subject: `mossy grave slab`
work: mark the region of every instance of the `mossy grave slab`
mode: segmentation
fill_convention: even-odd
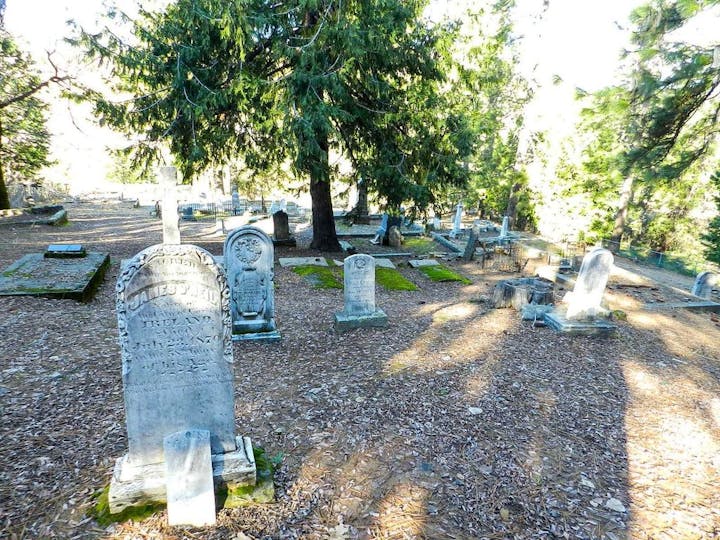
[[[89,301],[97,287],[102,281],[105,272],[110,262],[108,253],[88,252],[85,257],[73,258],[59,258],[45,257],[43,253],[36,253],[25,255],[0,273],[0,296],[39,296],[57,298],[69,298],[82,301]]]

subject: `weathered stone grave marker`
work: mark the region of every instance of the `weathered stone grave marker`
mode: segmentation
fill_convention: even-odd
[[[375,261],[372,256],[364,254],[357,254],[346,258],[344,262],[344,311],[335,314],[335,329],[341,331],[363,327],[381,327],[387,325],[387,315],[375,305]]]
[[[291,236],[289,224],[289,216],[284,210],[279,210],[273,214],[273,241],[274,245],[291,246],[296,246],[296,242],[295,238]]]
[[[234,431],[233,365],[229,289],[223,272],[207,251],[192,245],[156,245],[142,251],[123,265],[117,286],[117,310],[129,452],[117,460],[109,492],[110,512],[117,513],[129,506],[167,501],[167,480],[165,454],[167,450],[166,437],[190,430],[203,430],[209,432],[212,474],[216,486],[226,485],[232,487],[256,484],[256,471],[251,442],[248,437],[236,437]],[[189,450],[182,454],[192,461],[194,453]]]
[[[180,236],[179,225],[177,191],[176,187],[177,183],[177,175],[175,167],[159,167],[159,180],[162,190],[162,209],[161,213],[163,226],[163,244],[173,245],[181,243]]]
[[[616,325],[609,323],[607,310],[602,307],[601,303],[613,263],[613,256],[611,252],[603,248],[595,248],[584,257],[573,291],[566,294],[561,307],[545,315],[545,322],[552,328],[561,332],[576,334],[610,334],[616,330]]]
[[[504,216],[502,221],[500,233],[500,238],[503,239],[507,238],[507,237],[509,233],[509,216]]]
[[[234,340],[280,340],[280,334],[277,329],[274,317],[274,273],[273,269],[274,259],[273,243],[266,233],[253,226],[242,226],[230,232],[225,240],[224,249],[225,266],[231,293],[232,332]]]
[[[692,295],[705,299],[711,299],[712,292],[713,288],[720,287],[720,274],[710,271],[705,271],[698,275],[691,290]]]
[[[458,238],[462,233],[462,225],[461,220],[462,218],[463,206],[462,202],[459,202],[456,209],[456,213],[454,218],[453,225],[450,235],[451,238]]]

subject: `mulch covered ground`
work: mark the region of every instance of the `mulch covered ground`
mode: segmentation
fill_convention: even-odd
[[[120,260],[160,240],[160,223],[143,210],[115,204],[68,204],[70,225],[0,228],[0,268],[51,243],[70,242],[112,254],[112,265],[97,295],[90,303],[23,297],[0,297],[0,536],[12,538],[318,538],[713,538],[720,537],[720,323],[715,315],[677,311],[645,312],[623,286],[612,288],[610,304],[628,313],[614,339],[570,338],[521,322],[513,309],[491,309],[486,302],[495,282],[509,275],[483,271],[477,263],[447,263],[473,284],[433,283],[420,273],[403,265],[400,269],[420,290],[392,292],[377,287],[377,303],[389,316],[389,327],[337,334],[332,330],[333,313],[342,309],[342,291],[313,289],[305,279],[284,268],[276,267],[276,320],[284,339],[276,344],[235,343],[237,429],[282,461],[275,476],[276,504],[219,511],[217,527],[205,530],[168,529],[164,512],[142,522],[99,527],[87,514],[94,492],[108,484],[114,460],[127,451],[114,289]],[[203,224],[183,224],[184,239],[220,255],[223,241],[203,235]],[[278,248],[276,256],[320,255],[307,249]]]

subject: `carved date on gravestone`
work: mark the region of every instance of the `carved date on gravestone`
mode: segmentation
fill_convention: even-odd
[[[161,462],[165,435],[186,429],[205,429],[210,432],[213,454],[235,450],[232,354],[230,338],[229,293],[222,271],[214,262],[210,254],[195,246],[165,245],[148,248],[132,259],[119,278],[117,305],[122,360],[130,462],[141,464]]]

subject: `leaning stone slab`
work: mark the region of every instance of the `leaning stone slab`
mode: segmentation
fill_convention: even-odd
[[[67,298],[83,301],[91,299],[95,291],[100,284],[110,263],[109,254],[97,252],[88,252],[85,257],[67,258],[45,257],[44,252],[25,255],[0,273],[0,296],[38,296],[56,298]]]
[[[357,254],[346,258],[344,264],[344,311],[335,314],[335,328],[338,332],[355,328],[368,327],[382,327],[387,325],[387,315],[375,306],[375,261],[372,256],[364,254]]]
[[[215,501],[210,443],[210,432],[205,430],[185,430],[164,437],[164,449],[166,480],[168,524],[172,526],[181,525],[189,525],[199,527],[215,524]]]
[[[164,437],[180,431],[197,429],[209,431],[215,485],[255,485],[256,470],[249,439],[236,437],[234,431],[234,378],[231,333],[230,296],[224,272],[206,251],[193,245],[155,245],[140,252],[123,266],[117,285],[117,310],[129,452],[117,460],[109,492],[110,512],[117,513],[127,507],[145,503],[166,501],[166,478],[164,458]]]
[[[78,258],[85,257],[87,254],[85,248],[79,244],[50,244],[43,255],[47,258]]]
[[[710,271],[699,273],[694,283],[691,293],[693,295],[707,300],[711,299],[713,288],[720,288],[720,274]]]
[[[279,258],[278,260],[279,264],[283,267],[289,267],[309,265],[324,266],[328,266],[326,259],[322,257],[293,257],[291,258]]]
[[[411,267],[416,268],[432,266],[439,266],[440,263],[434,259],[415,259],[413,260],[409,260],[408,263]]]

